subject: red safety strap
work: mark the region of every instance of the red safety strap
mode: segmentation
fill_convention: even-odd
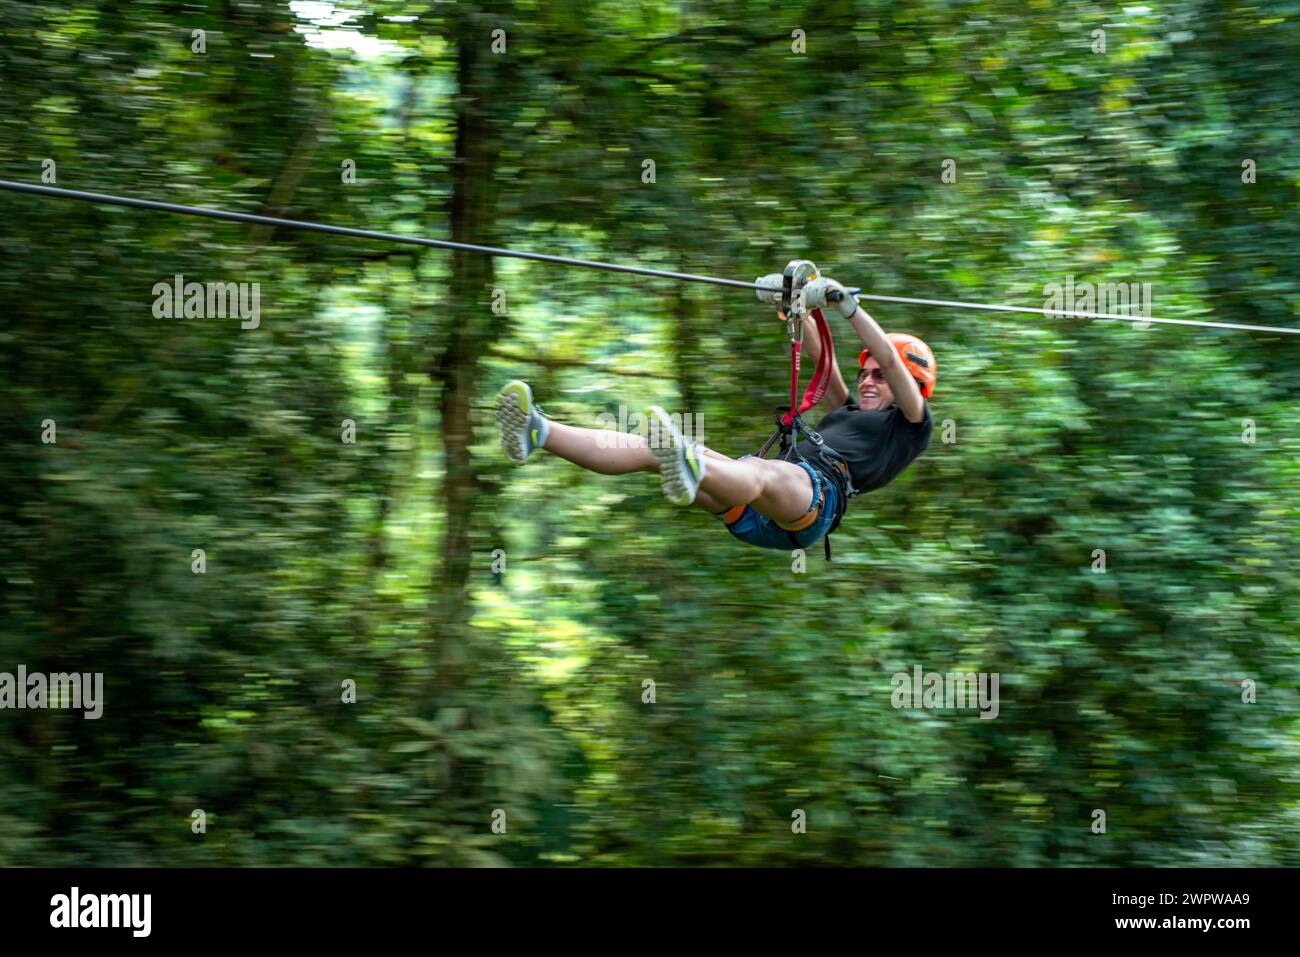
[[[829,384],[834,348],[830,328],[822,312],[819,308],[811,313],[815,322],[821,344],[821,348],[816,367],[802,400],[798,400],[798,386],[800,366],[801,341],[791,341],[791,387],[790,410],[783,415],[781,421],[784,426],[792,426],[795,413],[801,414],[812,408],[823,399]]]

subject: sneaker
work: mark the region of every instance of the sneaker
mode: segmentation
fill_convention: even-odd
[[[647,412],[647,419],[651,424],[651,437],[657,436],[657,441],[651,442],[651,451],[658,461],[663,493],[670,502],[679,505],[688,505],[694,502],[705,473],[705,459],[696,443],[684,438],[663,409],[652,405]]]
[[[500,432],[502,448],[509,459],[517,463],[524,463],[532,451],[544,445],[549,429],[549,424],[540,408],[535,405],[530,387],[522,381],[515,380],[508,383],[498,394],[496,417]]]

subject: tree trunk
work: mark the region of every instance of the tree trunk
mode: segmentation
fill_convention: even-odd
[[[463,672],[466,638],[462,630],[469,616],[469,578],[472,565],[472,522],[481,491],[469,449],[474,442],[472,403],[479,386],[480,356],[497,334],[495,319],[488,306],[494,277],[492,258],[462,251],[453,251],[448,281],[444,344],[432,374],[441,386],[439,405],[445,469],[439,500],[445,523],[439,561],[432,584],[437,601],[434,614],[441,684],[458,688]],[[488,113],[504,85],[500,79],[510,67],[506,57],[494,57],[490,50],[490,31],[478,14],[460,16],[457,43],[458,92],[455,98],[456,134],[450,210],[451,240],[494,245],[495,198],[493,165],[499,142]]]

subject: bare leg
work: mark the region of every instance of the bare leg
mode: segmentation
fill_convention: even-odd
[[[718,501],[701,489],[697,494],[694,504],[699,507],[715,515],[728,511],[730,507]]]
[[[778,522],[787,523],[795,521],[809,510],[813,494],[812,483],[807,473],[797,465],[783,460],[768,460],[752,457],[741,460],[732,459],[706,448],[707,463],[697,502],[714,513],[747,502],[758,512]],[[708,504],[700,503],[700,499],[707,496]]]
[[[701,448],[708,461],[695,504],[715,514],[739,504],[748,503],[762,514],[779,522],[793,522],[807,512],[812,498],[812,483],[804,470],[786,461],[751,458],[735,460],[707,448]],[[643,437],[638,434],[571,426],[551,420],[544,449],[593,472],[615,475],[637,472],[658,472],[658,463]]]
[[[549,425],[549,433],[543,448],[575,464],[594,472],[611,475],[638,472],[658,472],[658,463],[642,436],[634,433],[623,433],[612,430],[601,430],[572,426],[552,420]]]
[[[725,512],[733,506],[715,498],[707,491],[702,486],[696,495],[695,505],[715,515]],[[701,446],[701,450],[704,456],[712,461],[725,457],[711,449]]]

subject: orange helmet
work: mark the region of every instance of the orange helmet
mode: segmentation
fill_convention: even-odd
[[[903,362],[916,380],[924,398],[929,399],[933,394],[937,378],[937,364],[933,353],[929,346],[920,339],[910,334],[902,333],[889,333],[888,338],[895,348]],[[869,355],[869,350],[864,348],[859,357],[859,367],[864,368]]]

